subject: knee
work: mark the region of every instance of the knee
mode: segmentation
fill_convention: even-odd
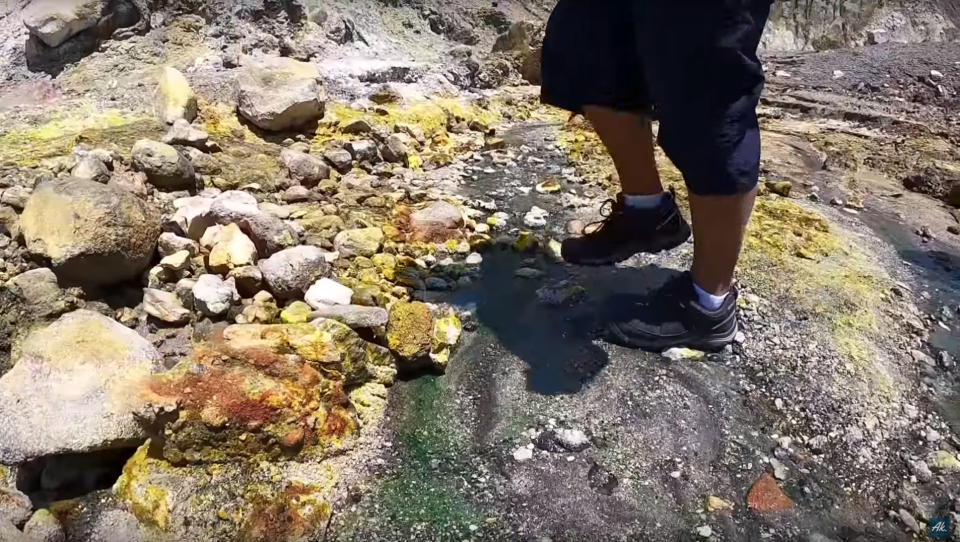
[[[704,118],[672,123],[670,118],[661,119],[659,142],[666,154],[682,173],[689,192],[698,195],[734,195],[749,192],[758,184],[761,151],[760,132],[755,113],[736,117],[726,117],[716,120]]]

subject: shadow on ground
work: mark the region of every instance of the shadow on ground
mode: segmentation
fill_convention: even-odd
[[[576,394],[597,377],[609,363],[609,356],[599,345],[603,338],[603,322],[604,306],[616,295],[639,294],[656,287],[679,272],[655,266],[640,268],[576,268],[549,261],[542,257],[532,257],[507,249],[493,249],[485,254],[482,266],[482,278],[474,288],[457,294],[452,301],[460,306],[475,303],[477,320],[484,332],[493,334],[497,342],[527,364],[527,390],[542,395]],[[551,306],[538,301],[537,290],[544,286],[553,285],[563,280],[582,286],[588,292],[582,298],[560,306]],[[545,272],[544,278],[530,279],[516,277],[516,271],[522,268],[536,268]]]

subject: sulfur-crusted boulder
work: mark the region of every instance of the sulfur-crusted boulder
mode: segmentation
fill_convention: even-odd
[[[429,354],[432,348],[433,326],[434,319],[430,309],[427,305],[421,302],[397,302],[390,308],[387,326],[387,344],[391,351],[397,356],[403,367],[422,364]]]
[[[339,252],[341,256],[347,258],[355,256],[372,257],[378,252],[383,243],[385,237],[381,228],[372,227],[347,230],[342,231],[335,236],[334,241],[335,249]]]
[[[154,376],[146,385],[146,394],[157,410],[176,408],[178,415],[154,428],[156,438],[166,459],[176,464],[220,462],[237,458],[323,457],[348,446],[357,430],[357,420],[343,388],[371,381],[390,384],[396,375],[391,354],[385,348],[366,342],[347,326],[330,320],[308,324],[257,325],[235,325],[225,329],[220,340],[197,346],[192,356],[167,373]]]
[[[172,67],[164,67],[160,74],[155,98],[155,110],[159,119],[168,124],[172,124],[179,119],[183,119],[189,123],[197,117],[198,107],[196,96],[185,76],[178,70]]]
[[[143,445],[126,464],[118,481],[113,487],[113,498],[125,508],[106,511],[99,507],[67,516],[68,532],[90,532],[90,541],[157,542],[203,541],[212,542],[310,542],[316,540],[316,534],[323,531],[331,515],[330,505],[339,476],[336,467],[324,462],[290,462],[282,463],[237,461],[213,465],[187,465],[175,466],[151,453],[153,442]]]
[[[129,446],[145,436],[134,415],[143,411],[144,403],[137,390],[140,380],[162,369],[162,356],[144,339],[134,331],[98,313],[79,309],[64,316],[48,327],[32,333],[23,343],[20,357],[12,369],[0,379],[0,463],[17,464],[40,456],[90,451]]]

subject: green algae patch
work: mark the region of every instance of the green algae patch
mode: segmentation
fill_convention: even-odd
[[[114,143],[124,150],[129,149],[136,140],[146,137],[158,139],[165,131],[154,118],[126,114],[117,110],[92,111],[80,109],[55,114],[43,122],[32,126],[13,125],[0,129],[0,162],[11,161],[23,167],[37,165],[42,159],[68,154],[75,145],[83,143],[92,146]]]
[[[443,390],[441,378],[430,376],[408,383],[400,393],[398,411],[403,413],[398,425],[396,437],[400,456],[397,469],[381,482],[370,501],[379,504],[376,516],[389,521],[391,531],[414,534],[421,527],[429,530],[424,539],[441,540],[462,540],[470,537],[469,525],[482,523],[482,510],[468,499],[469,491],[462,481],[467,472],[476,472],[458,462],[465,455],[462,449],[466,440],[463,428],[455,425],[448,413],[456,407]]]
[[[170,507],[169,494],[167,490],[161,487],[154,486],[149,483],[151,463],[158,463],[148,457],[150,446],[150,441],[146,441],[126,463],[120,477],[114,486],[113,491],[115,495],[129,506],[131,511],[140,523],[165,531],[168,527],[170,519]]]

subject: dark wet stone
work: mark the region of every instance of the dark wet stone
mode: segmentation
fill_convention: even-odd
[[[600,465],[595,463],[591,467],[588,473],[588,477],[591,487],[599,493],[608,496],[612,495],[619,485],[619,481],[616,476]]]

